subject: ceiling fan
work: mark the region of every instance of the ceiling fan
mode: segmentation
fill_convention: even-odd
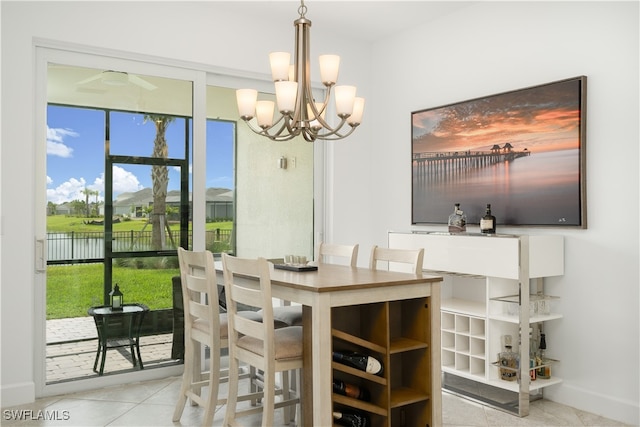
[[[78,85],[83,85],[98,80],[107,85],[114,86],[123,86],[130,83],[141,87],[147,90],[154,90],[158,87],[135,75],[124,72],[111,70],[106,70],[76,83]]]

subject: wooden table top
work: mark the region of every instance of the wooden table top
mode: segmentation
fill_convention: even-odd
[[[441,276],[426,274],[401,273],[382,270],[373,270],[366,268],[354,268],[347,266],[328,264],[319,264],[317,271],[308,271],[300,272],[276,269],[271,270],[271,282],[298,289],[315,292],[341,291],[402,285],[407,284],[438,282],[442,280]]]

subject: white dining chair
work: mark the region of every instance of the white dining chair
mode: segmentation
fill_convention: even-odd
[[[321,263],[344,264],[356,268],[359,245],[358,244],[352,245],[332,244],[321,242],[316,247],[314,262],[316,265]]]
[[[182,415],[187,399],[204,408],[202,426],[212,426],[216,405],[226,403],[226,398],[219,398],[219,383],[228,381],[227,370],[221,370],[220,356],[221,350],[228,347],[228,333],[227,314],[220,312],[218,301],[218,291],[213,254],[209,251],[190,251],[178,247],[178,254],[184,312],[184,339],[185,343],[184,368],[179,396],[174,410],[173,421],[178,422]],[[210,349],[209,370],[203,369],[201,358],[201,344],[206,346]],[[258,313],[243,311],[242,315],[251,318],[262,318]],[[242,378],[248,378],[255,374],[254,370],[240,374]],[[208,391],[205,397],[201,390],[208,386]]]
[[[252,414],[262,409],[262,426],[273,426],[274,409],[296,405],[299,409],[300,397],[289,389],[288,379],[284,379],[281,390],[282,398],[279,402],[275,402],[277,389],[275,381],[276,373],[301,370],[303,362],[302,355],[302,326],[293,326],[276,329],[274,325],[270,271],[270,265],[265,258],[252,259],[240,258],[226,254],[222,254],[224,282],[226,295],[229,330],[229,389],[224,426],[235,425],[237,417]],[[262,405],[243,410],[237,409],[239,363],[246,363],[262,374],[264,384],[260,393]],[[241,316],[237,312],[237,304],[244,304],[261,309],[262,318],[258,320]],[[284,410],[284,419],[288,421],[291,417],[288,411]]]
[[[378,269],[378,262],[386,262],[389,268],[389,263],[395,263],[406,264],[405,266],[406,270],[417,274],[421,272],[423,267],[424,249],[425,248],[415,249],[382,248],[374,245],[372,248],[369,267],[373,270]]]

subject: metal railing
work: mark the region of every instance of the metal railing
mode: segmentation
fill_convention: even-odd
[[[92,232],[79,232],[74,231],[61,233],[51,232],[47,234],[47,260],[58,265],[67,262],[71,263],[83,260],[92,260],[104,258],[104,245],[105,233],[100,231]],[[123,231],[112,233],[113,252],[136,251],[143,251],[151,247],[152,237],[152,231]],[[232,230],[215,229],[206,231],[206,248],[215,252],[231,249],[231,240]],[[165,240],[169,246],[172,241],[177,245],[180,240],[180,231],[172,231],[171,235],[165,232]],[[189,240],[190,246],[192,241],[192,232],[189,230]]]

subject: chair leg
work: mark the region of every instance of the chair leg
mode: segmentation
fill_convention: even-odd
[[[204,427],[212,425],[218,400],[220,377],[220,349],[217,350],[217,355],[213,346],[210,346],[210,356],[209,389],[209,393],[202,425]]]
[[[302,420],[302,388],[301,383],[302,371],[299,369],[294,371],[295,373],[295,378],[296,390],[298,401],[296,405],[296,409],[293,414],[295,418],[291,420],[297,426],[296,420]]]
[[[235,418],[237,402],[239,374],[239,360],[231,355],[229,357],[229,369],[228,392],[227,404],[223,426],[229,426],[231,422],[235,423]]]
[[[187,391],[191,388],[194,381],[193,374],[193,344],[188,342],[185,344],[184,368],[178,400],[175,407],[172,419],[173,422],[178,422],[182,415],[187,399]]]
[[[286,401],[290,399],[290,393],[291,389],[290,384],[290,378],[289,371],[282,371],[281,374],[282,401]],[[290,405],[285,405],[287,406],[283,406],[283,421],[286,422],[292,417],[292,409]],[[295,407],[294,409],[293,413],[295,413]]]
[[[249,366],[249,370],[250,374],[249,379],[250,383],[250,394],[257,393],[261,390],[260,389],[256,381],[258,380],[258,370],[253,366]],[[256,406],[260,403],[260,399],[251,399],[251,406]]]
[[[264,372],[263,404],[262,421],[262,427],[272,427],[275,409],[274,407],[275,403],[275,374],[273,370],[269,370],[268,369],[269,373]]]
[[[203,379],[202,354],[202,347],[200,343],[195,340],[192,344],[192,362],[191,367],[192,375],[191,384],[198,383],[198,385],[190,385],[191,390],[194,394],[198,396],[202,396],[202,386],[200,385]],[[191,398],[191,406],[196,406],[199,404]]]

